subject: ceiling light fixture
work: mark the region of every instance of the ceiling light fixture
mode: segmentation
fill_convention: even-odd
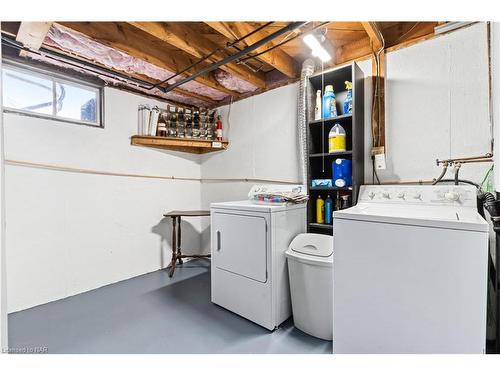
[[[320,42],[324,41],[324,36],[321,36],[319,40],[315,34],[310,34],[304,35],[303,40],[311,50],[312,55],[319,58],[322,62],[327,62],[331,60],[331,56],[327,50],[323,46]]]

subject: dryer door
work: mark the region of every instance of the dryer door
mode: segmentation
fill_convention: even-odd
[[[213,212],[212,223],[212,256],[217,268],[233,273],[264,283],[267,281],[267,253],[268,249],[267,232],[267,222],[266,217],[249,214],[237,214],[217,212]]]

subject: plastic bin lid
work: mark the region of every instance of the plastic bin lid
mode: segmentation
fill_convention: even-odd
[[[328,235],[319,234],[313,233],[304,233],[296,236],[291,243],[289,247],[289,251],[290,251],[307,255],[325,258],[330,257],[333,253],[333,237]]]

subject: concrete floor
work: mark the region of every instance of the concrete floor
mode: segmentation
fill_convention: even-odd
[[[312,337],[296,329],[290,319],[273,333],[210,302],[210,262],[202,259],[189,262],[177,269],[174,277],[170,280],[165,270],[154,272],[121,282],[9,315],[9,347],[47,347],[49,353],[332,353],[332,343]]]

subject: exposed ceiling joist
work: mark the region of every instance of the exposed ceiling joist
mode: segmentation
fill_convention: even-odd
[[[258,59],[270,65],[290,78],[296,78],[300,73],[298,64],[294,59],[279,48],[276,48],[259,56]],[[253,31],[255,28],[246,22],[235,22],[230,24],[223,22],[205,22],[212,28],[232,41],[240,38]],[[247,46],[257,42],[267,35],[267,32],[260,31],[253,34],[244,39]],[[264,51],[269,47],[263,46],[255,50],[256,53],[260,53]]]
[[[364,38],[341,46],[336,50],[336,64],[341,64],[346,62],[353,61],[359,59],[368,57],[372,54],[372,50],[369,37]]]
[[[435,37],[434,28],[439,22],[405,22],[391,27],[383,30],[383,33],[386,44],[386,47],[391,47],[412,41],[424,37]]]
[[[378,26],[376,22],[362,22],[362,24],[370,39],[374,49],[378,51],[379,50],[384,46],[384,41],[383,41],[381,33]]]
[[[157,66],[173,72],[178,72],[191,65],[194,61],[180,52],[163,48],[161,41],[156,42],[144,36],[141,31],[126,23],[104,22],[58,22],[59,24],[81,33],[101,43],[126,53],[132,56],[148,62]],[[237,97],[241,94],[228,89],[219,83],[212,74],[207,74],[196,78],[197,82],[230,95]],[[191,68],[186,71],[186,74],[192,74],[209,64],[200,62],[195,68]]]
[[[221,60],[228,55],[223,53],[218,45],[194,31],[190,26],[184,23],[146,22],[130,22],[131,25],[175,47],[180,49],[194,57],[199,58],[211,54],[207,60],[213,62]],[[264,73],[253,72],[245,66],[234,63],[229,63],[220,67],[223,70],[251,83],[259,88],[266,88],[266,83]],[[218,52],[212,53],[217,50]]]
[[[53,22],[21,22],[19,29],[17,33],[16,40],[21,43],[25,46],[33,50],[38,50],[41,46]]]

